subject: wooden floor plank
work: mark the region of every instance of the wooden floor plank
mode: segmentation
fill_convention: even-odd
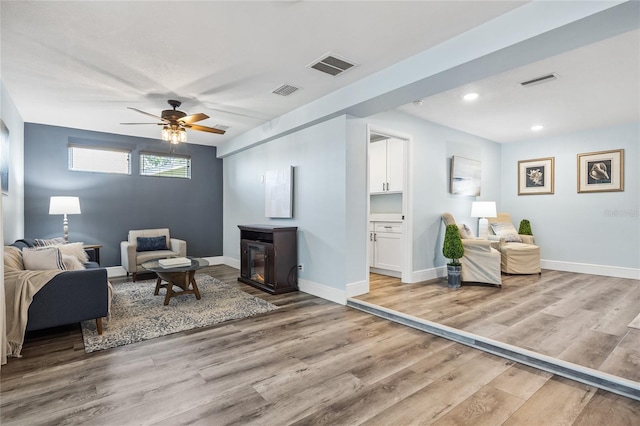
[[[536,425],[571,425],[581,413],[595,393],[596,389],[564,378],[554,377],[549,380],[508,419],[503,424],[507,426]],[[553,416],[548,415],[553,412]]]
[[[613,374],[629,380],[640,381],[639,339],[624,347],[624,337],[629,335],[628,323],[640,313],[640,282],[636,280],[546,270],[542,275],[503,275],[503,288],[479,285],[464,285],[458,290],[447,289],[445,278],[403,285],[398,278],[370,273],[370,292],[356,298],[427,320],[433,321],[495,340]]]
[[[0,372],[0,423],[4,425],[177,425],[181,424],[224,425],[266,425],[451,424],[601,424],[607,418],[617,425],[640,425],[639,402],[550,375],[438,337],[299,292],[273,296],[236,281],[238,270],[222,265],[206,268],[204,272],[280,307],[277,311],[88,354],[84,353],[79,325],[28,334],[21,359],[10,359]],[[598,337],[602,351],[587,351],[584,362],[598,363],[616,338],[620,340],[602,364],[637,369],[631,361],[640,338],[640,330],[630,329],[622,335],[608,334],[595,329],[618,330],[616,322],[629,314],[612,314],[611,309],[591,309],[588,302],[567,310],[565,317],[532,312],[541,300],[556,300],[585,293],[583,280],[574,273],[544,273],[541,278],[507,277],[508,290],[477,286],[470,290],[468,299],[464,290],[452,292],[445,285],[411,284],[411,292],[399,297],[405,285],[382,278],[376,279],[384,293],[377,296],[381,304],[387,297],[395,303],[403,302],[420,312],[499,334],[513,328],[525,337],[557,347],[559,339],[544,334],[529,318],[539,315],[559,321],[590,320],[593,312],[603,317],[589,327],[563,323],[564,336],[576,336],[562,354],[575,356],[587,346],[579,332],[584,328]],[[527,300],[531,305],[520,310],[531,314],[519,320],[511,312],[501,317],[508,325],[491,322],[493,318]],[[553,287],[558,278],[569,284],[566,289]],[[445,296],[446,303],[437,303],[437,296]],[[525,325],[533,326],[528,334]],[[499,299],[504,294],[512,299]]]

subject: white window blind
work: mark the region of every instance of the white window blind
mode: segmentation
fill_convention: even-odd
[[[143,153],[140,154],[140,174],[144,176],[149,176],[170,177],[191,179],[191,158],[187,156],[174,155],[170,154]]]
[[[122,174],[131,174],[131,169],[130,161],[131,155],[130,151],[104,148],[81,146],[69,145],[69,170],[75,171],[94,172]]]

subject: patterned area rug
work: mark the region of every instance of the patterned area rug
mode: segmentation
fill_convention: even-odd
[[[195,328],[202,327],[230,320],[248,317],[278,309],[275,305],[237,289],[207,275],[199,274],[195,277],[202,298],[198,301],[194,295],[185,295],[171,298],[169,305],[164,306],[165,290],[161,289],[158,296],[153,295],[157,279],[117,284],[113,285],[114,289],[111,310],[111,319],[104,322],[102,335],[97,334],[95,320],[82,321],[82,331],[86,353],[117,347]]]

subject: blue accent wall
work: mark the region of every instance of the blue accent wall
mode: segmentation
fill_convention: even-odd
[[[49,238],[63,235],[62,215],[48,215],[49,196],[79,196],[82,214],[69,216],[69,240],[101,245],[101,266],[121,266],[120,242],[127,240],[128,230],[169,227],[172,237],[187,240],[188,256],[206,257],[222,255],[222,160],[217,158],[215,147],[190,144],[179,144],[174,153],[192,156],[192,179],[139,176],[139,152],[169,153],[169,143],[157,140],[30,123],[25,123],[24,150],[24,196],[25,238]],[[68,147],[69,143],[96,146],[129,149],[132,153],[131,175],[77,172],[68,171]]]

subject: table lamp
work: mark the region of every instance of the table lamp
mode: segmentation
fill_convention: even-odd
[[[484,239],[488,239],[488,222],[487,217],[497,217],[496,203],[492,201],[478,201],[476,202],[472,202],[471,217],[476,217],[480,218],[479,222],[478,233],[479,238]]]
[[[78,197],[60,196],[52,196],[50,199],[49,215],[60,214],[64,215],[63,223],[64,237],[65,242],[68,242],[68,223],[67,214],[80,214],[81,212]]]

